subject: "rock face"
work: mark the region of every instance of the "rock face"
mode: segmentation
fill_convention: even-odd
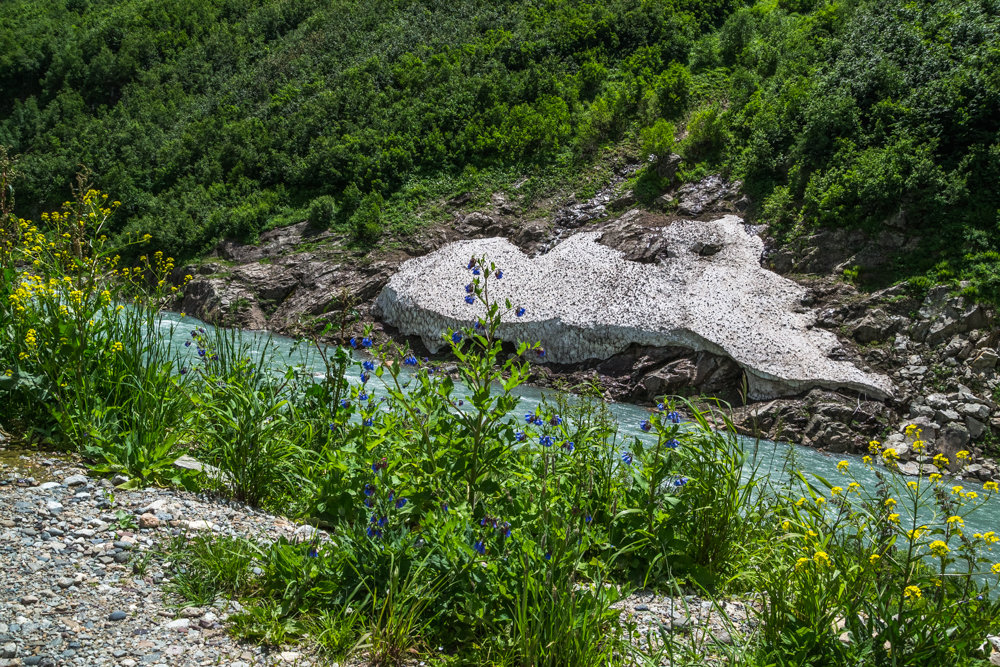
[[[633,345],[682,347],[731,358],[746,372],[751,398],[759,399],[799,393],[815,387],[848,389],[881,399],[892,391],[888,378],[864,372],[849,362],[830,358],[839,346],[835,335],[813,328],[814,314],[801,306],[805,289],[759,266],[764,242],[745,231],[742,220],[734,215],[707,222],[675,221],[639,236],[631,233],[603,236],[606,243],[624,242],[621,250],[601,243],[601,232],[579,233],[564,240],[547,253],[531,259],[503,237],[455,242],[429,255],[405,262],[377,298],[376,308],[383,320],[408,335],[418,335],[432,352],[443,346],[442,331],[467,324],[482,313],[481,306],[465,304],[463,287],[472,277],[466,267],[470,257],[485,257],[504,269],[504,279],[491,282],[491,296],[502,303],[505,298],[528,309],[524,318],[506,315],[499,334],[506,340],[539,340],[547,349],[547,359],[558,364],[609,358]],[[632,210],[615,224],[622,230],[641,214]],[[656,246],[652,255],[639,253],[640,245]]]

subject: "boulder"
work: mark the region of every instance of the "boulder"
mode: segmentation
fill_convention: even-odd
[[[997,365],[998,357],[997,353],[992,349],[987,348],[981,351],[970,361],[969,365],[970,369],[976,372],[981,372],[994,369]]]

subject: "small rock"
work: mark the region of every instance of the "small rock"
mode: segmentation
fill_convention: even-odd
[[[86,485],[89,479],[84,475],[74,475],[67,478],[63,481],[63,485],[69,487],[77,486]]]
[[[189,522],[187,526],[189,530],[193,530],[197,531],[204,530],[212,530],[212,525],[210,521],[204,520],[195,520]]]
[[[113,621],[120,621],[126,619],[127,615],[124,611],[116,610],[109,615],[108,620]]]
[[[160,527],[160,520],[156,516],[150,513],[144,513],[139,518],[139,527],[147,529]]]
[[[37,488],[42,491],[46,491],[57,488],[61,488],[62,484],[55,482],[49,481],[51,482],[46,482],[42,484]]]
[[[189,619],[184,618],[171,621],[165,624],[165,627],[168,629],[178,631],[187,631],[189,627]]]

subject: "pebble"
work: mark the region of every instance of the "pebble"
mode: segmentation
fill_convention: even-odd
[[[117,610],[110,613],[108,619],[111,621],[120,621],[125,619],[128,615],[123,611]]]
[[[63,483],[65,486],[69,487],[86,485],[89,479],[84,475],[73,475],[65,479]]]

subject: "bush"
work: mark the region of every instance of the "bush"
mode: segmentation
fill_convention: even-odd
[[[373,192],[363,198],[349,220],[349,225],[351,236],[354,241],[363,245],[370,245],[376,242],[383,234],[383,225],[382,212],[383,200],[380,194]]]
[[[328,195],[324,195],[313,200],[309,207],[307,219],[308,223],[313,227],[319,229],[325,229],[329,227],[335,219],[336,211],[336,206],[334,198]]]

